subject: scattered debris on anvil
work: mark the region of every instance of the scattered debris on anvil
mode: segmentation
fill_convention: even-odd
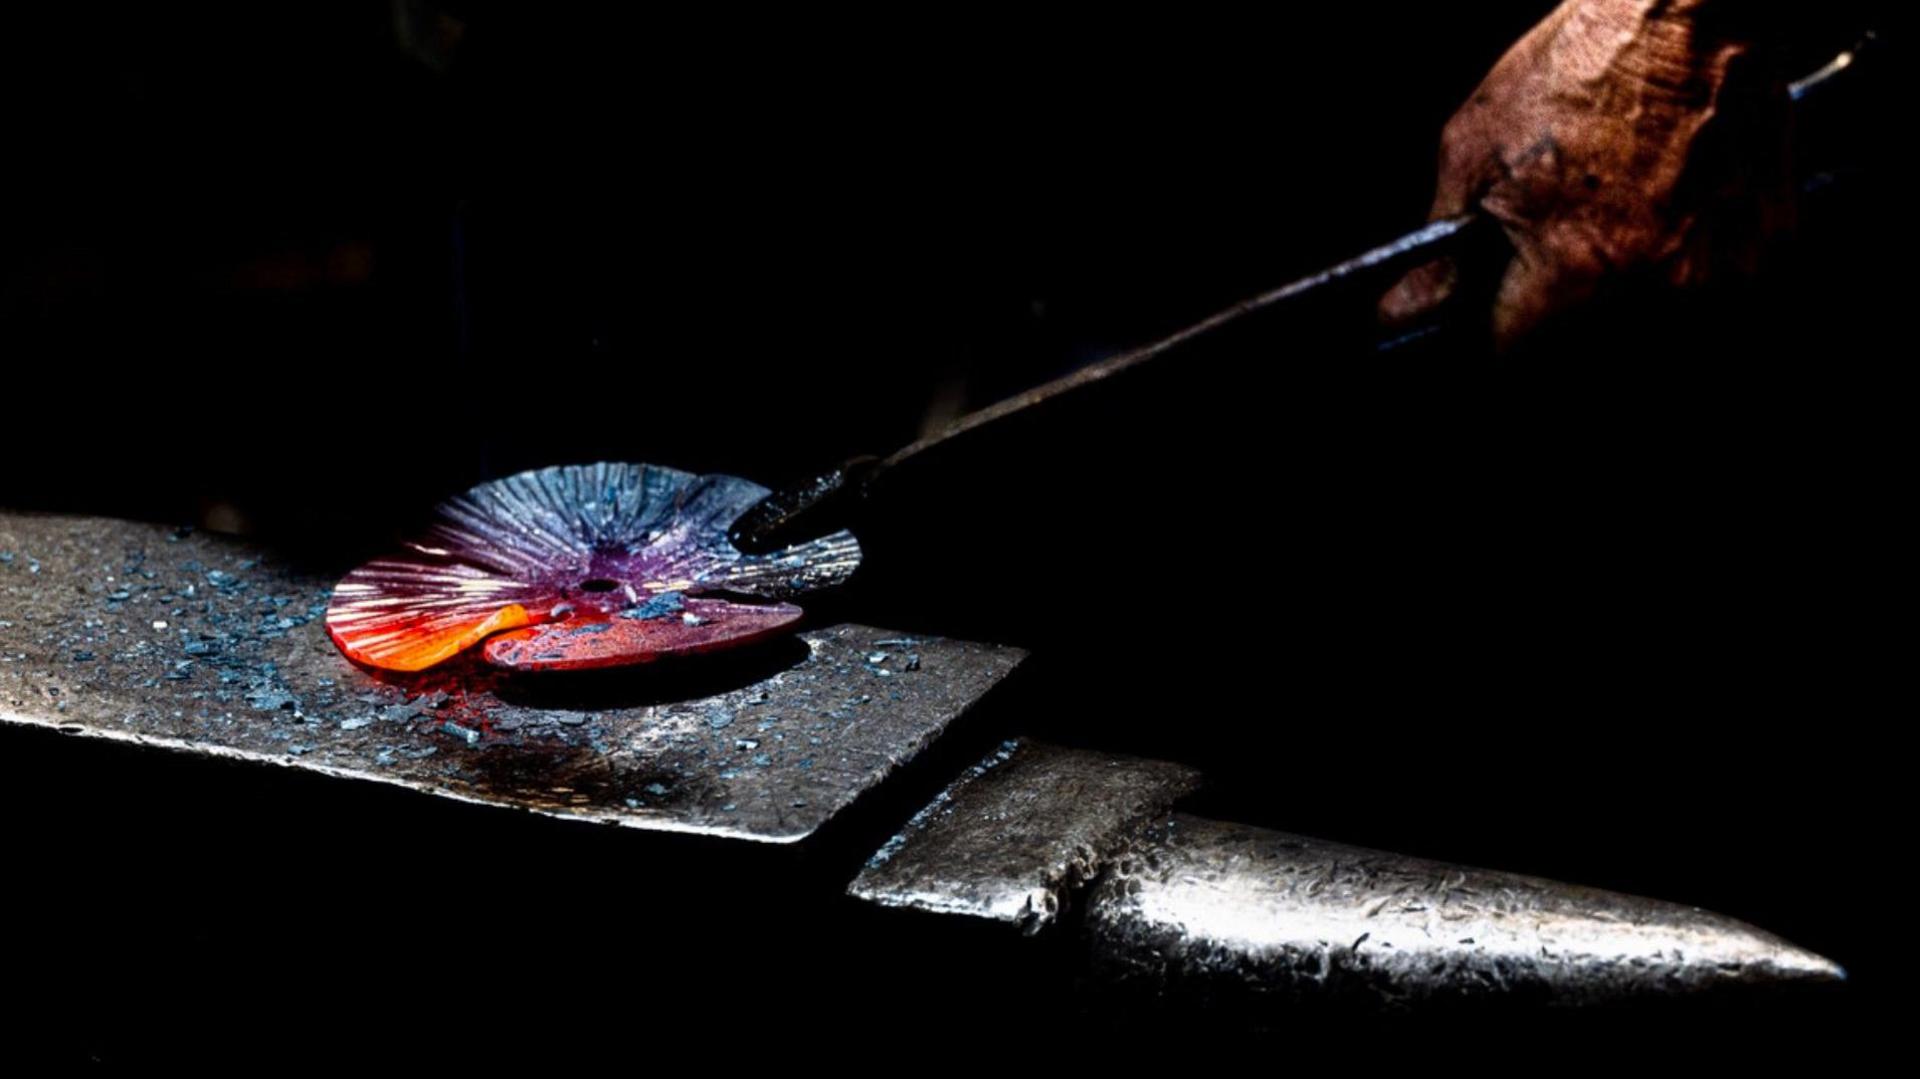
[[[129,551],[120,573],[101,578],[101,602],[109,610],[146,606],[153,610],[154,636],[112,639],[99,619],[85,617],[53,650],[69,650],[75,663],[93,662],[103,653],[107,662],[118,662],[152,650],[178,649],[163,678],[205,685],[192,696],[228,709],[217,714],[214,708],[193,717],[200,722],[236,722],[236,706],[286,725],[270,737],[289,742],[288,753],[303,754],[315,746],[297,741],[303,726],[318,736],[319,724],[308,713],[353,712],[333,723],[342,731],[362,730],[381,722],[415,735],[445,734],[472,746],[485,738],[526,738],[534,732],[523,715],[495,718],[502,706],[496,691],[515,676],[468,658],[413,677],[381,679],[387,689],[349,693],[323,679],[321,692],[303,699],[286,686],[274,661],[259,658],[264,644],[285,637],[289,630],[324,616],[329,593],[247,595],[250,561],[236,562],[231,569],[209,568],[189,558],[162,574],[149,568],[146,550]],[[554,717],[556,728],[592,728],[597,716],[564,712]],[[730,725],[733,713],[718,707],[705,714],[715,730]],[[884,653],[866,658],[874,673],[885,676]],[[415,756],[431,755],[431,745],[412,751]],[[872,698],[864,694],[847,702],[861,705]],[[158,683],[149,678],[137,684],[150,688]]]
[[[0,515],[8,559],[0,572],[0,718],[212,754],[275,759],[331,773],[379,778],[424,790],[651,827],[715,831],[771,841],[805,835],[934,735],[1019,661],[1019,650],[932,638],[879,646],[903,638],[863,626],[827,626],[716,656],[663,660],[641,668],[556,675],[522,674],[486,664],[476,650],[418,674],[380,671],[351,664],[328,641],[322,625],[330,591],[324,578],[303,574],[231,539],[126,522]],[[937,655],[940,678],[901,679]],[[26,549],[46,568],[28,582]]]

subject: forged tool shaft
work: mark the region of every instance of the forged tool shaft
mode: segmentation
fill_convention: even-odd
[[[1483,216],[1470,213],[1433,222],[1347,260],[1238,303],[1155,342],[1087,366],[1039,386],[962,416],[942,431],[916,441],[884,457],[859,456],[807,480],[776,491],[741,516],[730,531],[731,541],[744,552],[766,552],[837,527],[851,508],[893,471],[933,450],[1135,369],[1254,317],[1358,281],[1384,278],[1388,273],[1451,255],[1485,234],[1489,224]]]

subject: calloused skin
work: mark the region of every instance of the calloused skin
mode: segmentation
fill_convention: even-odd
[[[1463,270],[1449,259],[1412,271],[1384,297],[1380,312],[1389,325],[1418,321],[1457,299],[1492,294],[1491,326],[1496,347],[1506,352],[1577,316],[1626,309],[1650,290],[1687,289],[1755,274],[1772,241],[1790,225],[1793,207],[1788,165],[1789,115],[1786,87],[1755,27],[1726,17],[1728,7],[1747,0],[1566,0],[1504,56],[1445,128],[1432,217],[1448,217],[1477,208],[1501,222],[1513,255],[1489,282],[1462,281]]]

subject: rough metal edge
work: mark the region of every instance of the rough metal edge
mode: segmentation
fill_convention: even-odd
[[[1055,923],[1084,884],[1096,877],[1133,825],[1166,809],[1198,785],[1199,773],[1181,765],[1018,740],[1008,742],[945,789],[873,856],[849,886],[849,894],[877,905],[965,916],[1012,925],[1031,935]]]

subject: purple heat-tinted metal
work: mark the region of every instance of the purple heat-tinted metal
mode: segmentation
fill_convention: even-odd
[[[727,541],[727,527],[768,492],[760,486],[729,475],[702,476],[646,464],[601,463],[547,468],[483,484],[438,506],[433,523],[399,553],[355,568],[337,586],[326,616],[330,636],[346,655],[359,662],[390,670],[421,671],[485,640],[487,661],[510,669],[541,670],[615,666],[740,644],[778,632],[800,619],[801,609],[778,599],[843,583],[859,565],[860,545],[845,531],[763,555],[744,555]],[[741,602],[731,596],[756,597],[769,602]]]

